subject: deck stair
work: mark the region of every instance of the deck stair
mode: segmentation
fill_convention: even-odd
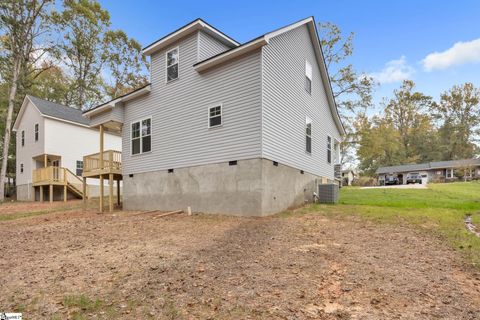
[[[36,169],[33,172],[33,186],[53,186],[57,185],[59,186],[63,186],[78,198],[83,198],[83,182],[81,178],[76,175],[71,171],[68,168],[52,166],[42,168]]]

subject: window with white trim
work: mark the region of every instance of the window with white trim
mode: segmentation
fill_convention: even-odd
[[[35,124],[35,132],[34,130],[35,134],[35,142],[37,142],[39,138],[39,124]]]
[[[76,174],[77,176],[81,176],[83,173],[83,161],[77,160],[76,163]]]
[[[151,151],[151,118],[147,118],[142,120],[131,123],[131,149],[132,155],[144,153]]]
[[[22,162],[20,165],[20,173],[23,173],[24,171],[24,165]]]
[[[311,94],[312,84],[312,67],[310,63],[306,60],[305,63],[305,88],[308,93]]]
[[[22,130],[21,133],[21,146],[23,147],[25,144],[25,130]]]
[[[448,178],[452,178],[453,176],[453,169],[446,169],[446,177]]]
[[[166,66],[167,82],[177,79],[179,75],[179,49],[178,47],[171,50],[166,53]]]
[[[305,149],[307,153],[311,153],[312,151],[312,133],[311,135],[312,129],[312,121],[310,118],[306,117],[305,134],[306,144]]]
[[[327,136],[327,162],[331,164],[332,160],[332,138],[329,136]]]
[[[209,107],[208,116],[209,126],[210,128],[220,126],[222,125],[222,105],[215,105],[217,106]]]

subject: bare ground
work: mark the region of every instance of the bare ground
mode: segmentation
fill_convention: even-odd
[[[20,310],[26,319],[203,319],[480,319],[480,274],[474,270],[468,270],[460,257],[437,238],[404,226],[376,225],[357,218],[327,218],[320,214],[295,215],[290,217],[244,218],[207,215],[189,216],[183,214],[160,218],[154,214],[137,214],[130,212],[99,215],[92,211],[72,210],[0,222],[1,245],[0,311]],[[0,215],[9,213],[2,205]]]

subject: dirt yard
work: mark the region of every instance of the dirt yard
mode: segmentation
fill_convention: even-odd
[[[137,215],[131,211],[100,215],[92,211],[83,212],[75,208],[68,211],[47,213],[0,222],[1,245],[0,311],[21,311],[26,319],[315,319],[480,319],[480,272],[467,269],[461,258],[438,239],[407,227],[370,223],[355,217],[327,218],[321,214],[311,214],[257,218],[244,218],[204,215],[187,216],[183,214],[161,218],[151,213]],[[1,215],[9,214],[8,210],[22,211],[21,204],[0,207]],[[35,210],[49,210],[49,204],[36,205]]]

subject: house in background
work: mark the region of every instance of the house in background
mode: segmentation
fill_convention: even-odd
[[[335,159],[340,159],[338,146],[344,132],[335,104],[314,20],[308,18],[241,44],[199,18],[144,48],[143,53],[151,58],[151,84],[127,95],[101,105],[84,113],[93,128],[100,128],[102,132],[119,132],[122,136],[121,172],[123,179],[123,205],[125,209],[145,210],[149,209],[168,210],[184,209],[189,206],[196,212],[221,213],[240,215],[267,215],[312,201],[319,184],[338,183],[334,176]],[[99,171],[92,160],[92,166],[85,170],[84,175]]]
[[[377,169],[376,173],[378,177],[379,184],[384,184],[387,177],[392,176],[397,177],[399,181],[399,184],[406,184],[407,179],[411,176],[416,176],[420,175],[422,178],[422,184],[425,184],[429,182],[446,182],[462,180],[480,179],[480,159],[465,159],[461,160],[457,160],[434,162],[385,167],[381,167]]]
[[[83,157],[97,151],[99,147],[98,130],[91,128],[88,118],[83,117],[80,110],[54,103],[32,96],[26,95],[13,127],[16,134],[16,184],[18,200],[65,200],[76,197],[81,199],[84,194],[82,189]],[[108,134],[105,137],[105,144],[110,148],[121,151],[121,136]],[[91,195],[98,195],[98,183],[90,180],[88,190]]]
[[[355,178],[355,173],[353,170],[349,169],[347,170],[342,170],[342,185],[345,186],[351,186],[353,181]]]

